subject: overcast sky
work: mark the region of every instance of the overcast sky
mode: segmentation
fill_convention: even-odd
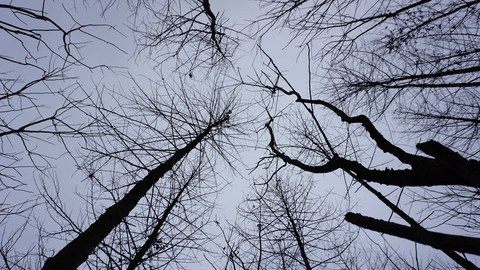
[[[174,73],[175,61],[168,61],[159,66],[157,62],[146,59],[147,51],[139,52],[131,27],[143,19],[141,14],[134,18],[127,7],[118,0],[104,15],[97,1],[44,1],[45,14],[67,29],[76,24],[74,20],[81,24],[97,24],[85,29],[89,34],[75,32],[71,37],[73,42],[82,42],[80,50],[72,53],[88,66],[106,65],[95,69],[78,66],[72,66],[66,74],[74,79],[49,84],[53,88],[70,88],[73,96],[87,94],[96,95],[99,89],[122,89],[127,92],[135,86],[129,76],[137,79],[141,86],[150,87],[148,79],[159,80],[161,75],[166,80],[176,80],[183,75],[193,85],[204,87],[207,76],[205,71],[198,69],[191,70],[192,78],[187,78],[189,73],[181,74]],[[53,188],[52,179],[48,179],[48,175],[58,180],[59,193],[72,217],[79,218],[84,212],[84,201],[77,194],[83,193],[88,186],[88,176],[83,172],[77,171],[77,166],[68,155],[64,155],[64,149],[55,136],[32,142],[37,150],[55,158],[51,160],[54,167],[46,176],[26,168],[18,176],[26,183],[21,192],[0,191],[0,196],[12,203],[23,201],[27,198],[34,198],[38,191],[41,181],[45,181],[47,186]],[[292,37],[285,31],[272,31],[260,40],[243,37],[243,41],[235,54],[234,71],[228,74],[236,79],[248,77],[263,69],[269,60],[257,50],[258,43],[271,56],[295,87],[308,93],[308,52],[293,45],[287,46]],[[268,138],[265,129],[261,130],[261,126],[268,118],[264,114],[248,127],[251,137],[240,143],[246,146],[239,150],[241,162],[234,163],[238,171],[234,173],[220,162],[218,171],[225,187],[218,195],[217,206],[213,214],[217,219],[234,223],[237,206],[251,193],[250,186],[266,175],[262,169],[251,171],[260,157],[266,155],[265,146]],[[259,14],[260,10],[256,1],[211,0],[211,6],[213,11],[223,15],[228,20],[227,24],[247,34],[250,30],[247,26]],[[352,189],[350,204],[354,211],[385,220],[391,216],[388,209],[362,189]],[[340,173],[331,173],[327,175],[316,176],[315,191],[321,194],[332,193],[331,201],[342,201],[346,186],[343,177]],[[38,95],[38,102],[46,106],[39,111],[28,110],[28,115],[14,112],[8,116],[13,124],[27,121],[36,114],[47,114],[61,102],[52,95]],[[256,104],[266,94],[252,88],[244,87],[239,90],[243,101],[249,105],[248,114],[252,117],[263,113],[262,104]],[[21,60],[25,56],[25,51],[19,48],[18,42],[0,31],[0,55],[8,55]],[[0,74],[7,72],[10,77],[17,77],[26,82],[39,75],[40,71],[32,71],[27,67],[9,66],[5,61],[0,63]],[[403,135],[390,132],[386,123],[379,122],[387,138],[394,138],[404,149],[412,151],[416,142],[411,142]],[[394,248],[399,247],[400,253],[413,254],[414,246],[412,242],[402,241],[396,238],[387,237]],[[32,244],[29,240],[34,239],[37,233],[32,222],[20,242],[27,248]],[[3,142],[4,151],[23,152],[20,140],[13,139],[10,143]],[[41,9],[42,1],[14,1],[14,5],[29,7],[37,10]],[[52,33],[51,45],[54,51],[62,53],[61,37]],[[293,99],[286,98],[284,102],[279,104],[275,113],[290,110]],[[22,219],[13,218],[6,224],[1,225],[13,232]],[[43,46],[33,43],[25,45],[40,55],[45,54],[46,50]],[[55,66],[59,62],[53,62],[48,58],[42,58],[37,61],[44,67]],[[391,198],[395,199],[400,193],[400,189],[381,187],[383,193],[393,192]],[[81,141],[73,141],[72,153],[81,155]],[[39,222],[49,225],[51,217],[36,214]],[[0,9],[0,17],[15,21],[14,17],[7,11]],[[67,118],[73,121],[83,121],[81,113],[74,113]],[[380,243],[381,235],[370,231],[368,235]],[[420,254],[430,254],[432,249],[422,246]],[[30,27],[38,21],[31,20],[24,23]],[[415,214],[415,205],[410,209],[404,209]],[[41,91],[39,87],[34,91]],[[314,73],[322,70],[316,69]]]

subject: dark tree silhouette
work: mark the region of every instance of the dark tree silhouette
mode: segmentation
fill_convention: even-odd
[[[479,1],[415,1],[388,1],[366,2],[333,0],[329,1],[261,1],[266,12],[255,23],[262,26],[260,35],[266,36],[274,29],[289,30],[292,35],[291,45],[296,42],[307,51],[308,84],[292,80],[282,66],[278,66],[262,47],[261,52],[266,58],[266,67],[250,80],[242,80],[244,84],[265,89],[273,99],[264,102],[270,119],[266,125],[269,141],[270,158],[284,162],[306,172],[324,174],[340,170],[354,179],[353,185],[359,184],[371,192],[397,216],[409,224],[408,238],[404,231],[394,234],[440,249],[462,267],[469,269],[477,269],[475,256],[463,253],[478,254],[467,246],[478,239],[463,238],[464,231],[477,236],[480,229],[477,214],[479,197],[478,166],[478,97],[479,59],[478,40]],[[457,234],[445,238],[454,239],[458,246],[421,239],[418,234],[437,235],[432,228],[440,227],[445,229],[455,227]],[[395,228],[399,224],[371,219],[354,214],[347,214],[347,220],[371,229],[387,233],[379,224],[388,224]],[[280,96],[290,96],[302,109],[298,111],[278,108]],[[403,149],[406,145],[415,146],[411,142],[404,142],[397,133],[404,133],[423,142],[416,145],[420,153],[412,153]],[[418,215],[405,213],[405,205],[419,207]],[[397,187],[396,192],[384,195],[382,185]]]
[[[229,18],[224,18],[221,13],[215,10],[215,6],[211,6],[209,0],[190,0],[186,1],[171,1],[159,3],[144,1],[139,1],[138,4],[131,5],[133,14],[140,18],[135,24],[135,29],[139,51],[146,53],[160,65],[173,57],[179,68],[185,67],[190,75],[195,68],[200,67],[215,68],[230,62],[239,44],[239,37],[247,37],[242,32],[227,24]]]
[[[320,196],[314,193],[314,182],[310,179],[295,179],[291,176],[282,178],[277,174],[267,182],[259,184],[253,189],[255,193],[248,197],[246,201],[240,209],[241,218],[233,229],[237,237],[233,239],[226,239],[230,247],[224,251],[231,264],[243,269],[315,269],[321,267],[333,268],[343,266],[345,260],[350,260],[344,254],[356,236],[355,232],[350,232],[348,228],[337,216],[342,214],[337,208],[326,201],[329,196]],[[231,246],[235,242],[239,245]]]
[[[157,167],[149,171],[148,175],[141,180],[118,202],[110,207],[86,230],[71,242],[54,256],[47,260],[43,269],[75,269],[86,260],[88,256],[100,243],[130,212],[137,204],[140,199],[144,197],[150,188],[171,169],[203,140],[209,135],[212,130],[225,123],[228,119],[228,115],[224,115],[224,117],[217,120],[206,127],[204,131],[197,135],[195,139],[190,142],[182,148],[178,150],[167,160]]]
[[[338,170],[342,170],[371,192],[395,213],[411,226],[411,230],[407,232],[408,227],[364,217],[358,214],[347,213],[346,220],[362,227],[406,238],[441,250],[460,265],[468,269],[478,269],[474,264],[456,252],[478,254],[476,243],[480,239],[461,236],[445,235],[445,242],[439,242],[428,240],[443,234],[430,232],[369,184],[373,183],[402,187],[461,186],[473,191],[479,189],[478,174],[478,167],[479,161],[466,159],[456,152],[432,140],[424,143],[416,144],[418,149],[432,157],[427,157],[417,154],[410,154],[386,139],[366,115],[351,116],[325,100],[303,98],[285,78],[270,58],[273,69],[281,80],[275,80],[275,85],[257,83],[257,85],[274,93],[279,92],[287,96],[293,95],[311,118],[311,124],[303,124],[303,131],[298,134],[302,141],[299,145],[288,145],[289,152],[283,151],[276,138],[276,133],[273,127],[274,117],[267,123],[266,128],[270,137],[269,148],[271,152],[271,158],[277,158],[304,171],[316,174],[324,174]],[[370,168],[359,162],[351,152],[359,151],[354,144],[352,149],[339,154],[340,146],[349,140],[348,137],[359,136],[367,136],[379,150],[394,157],[401,163],[411,168],[404,169],[384,169]],[[325,133],[331,130],[322,126],[316,114],[318,106],[329,111],[348,127],[354,125],[360,125],[364,133],[350,133],[337,135],[346,139],[332,138]],[[474,196],[469,201],[466,207],[475,207],[477,200]],[[452,213],[444,219],[456,218],[457,213]],[[282,87],[283,82],[287,85],[288,89]],[[453,196],[464,196],[460,193]]]
[[[436,1],[428,0],[411,2],[407,1],[383,1],[369,2],[326,0],[328,1],[261,1],[266,11],[256,22],[262,26],[262,35],[276,28],[291,30],[293,41],[298,41],[301,47],[312,46],[315,53],[311,59],[322,61],[319,65],[326,66],[322,80],[322,98],[338,105],[343,109],[376,117],[388,111],[395,114],[394,116],[404,120],[410,131],[435,137],[468,154],[476,154],[478,150],[475,139],[478,135],[478,112],[471,109],[477,106],[479,81],[479,64],[478,35],[479,1]]]
[[[47,1],[25,4],[0,4],[0,89],[0,221],[0,254],[7,269],[76,269],[127,269],[169,267],[195,261],[207,262],[214,268],[277,269],[354,268],[424,268],[416,257],[414,262],[392,248],[376,250],[367,242],[357,243],[356,237],[382,234],[403,238],[424,245],[430,246],[451,258],[458,268],[478,269],[480,221],[479,179],[480,67],[480,0],[421,0],[417,1],[259,0],[245,14],[245,21],[234,21],[223,7],[229,4],[203,0],[177,0],[158,2],[139,0],[99,0],[57,4]],[[246,163],[253,162],[250,179],[259,179],[259,171],[270,179],[252,186],[255,199],[247,198],[236,224],[222,228],[217,220],[219,235],[210,232],[216,196],[223,185],[216,180],[225,177],[223,165],[242,175]],[[371,217],[352,212],[337,214],[324,197],[310,196],[321,192],[323,175],[340,178],[344,201],[359,189],[367,191],[389,210],[390,217]],[[90,65],[103,59],[89,59],[88,49],[97,50],[98,43],[121,52],[126,39],[132,42],[131,57],[125,68]],[[297,77],[295,68],[278,64],[279,60],[288,60],[293,52],[299,60],[305,59],[305,77]],[[248,146],[248,154],[264,149],[264,156],[256,161],[240,152]],[[21,245],[34,229],[39,242]],[[79,205],[69,198],[75,192],[86,208],[71,210]],[[447,268],[440,261],[429,261],[425,268]],[[108,31],[123,35],[122,41],[108,39]],[[85,20],[113,22],[117,25],[80,23]],[[363,228],[358,235],[344,228]],[[89,12],[88,18],[75,18],[83,11]],[[62,173],[72,173],[73,185]],[[141,67],[140,75],[132,74],[136,67]],[[253,135],[245,141],[237,135]],[[275,55],[276,48],[282,48],[281,55]],[[252,60],[252,67],[243,64]]]
[[[60,158],[75,164],[74,154],[77,143],[97,135],[90,130],[95,121],[83,115],[82,111],[92,105],[87,102],[88,96],[82,95],[81,86],[75,80],[75,74],[86,71],[93,72],[105,70],[106,66],[94,66],[80,56],[84,53],[83,42],[94,42],[98,46],[104,46],[117,51],[117,46],[96,36],[95,31],[107,29],[108,25],[96,24],[80,24],[65,9],[63,14],[67,19],[59,21],[40,2],[25,6],[15,3],[0,3],[0,38],[2,44],[0,54],[0,198],[0,225],[2,235],[0,249],[4,265],[8,268],[30,268],[28,256],[38,251],[32,246],[23,245],[22,236],[35,221],[44,201],[38,193],[40,184],[39,178],[47,178]],[[83,40],[77,40],[80,35]]]
[[[126,186],[117,177],[122,171],[118,168],[113,176],[118,179],[112,180],[113,187],[106,182],[101,185],[111,192],[123,185],[122,190],[107,209],[93,221],[89,227],[82,231],[61,250],[45,262],[44,269],[74,269],[80,266],[94,250],[101,246],[102,241],[120,225],[131,218],[142,218],[142,212],[135,216],[129,214],[157,183],[161,179],[170,171],[175,170],[179,175],[183,167],[177,165],[187,162],[186,156],[195,149],[209,152],[199,155],[191,155],[193,160],[198,159],[197,163],[212,162],[214,154],[210,150],[221,152],[223,147],[213,138],[224,133],[223,129],[232,125],[231,121],[231,110],[235,108],[233,101],[219,94],[213,97],[201,93],[195,96],[193,91],[185,92],[181,95],[173,94],[165,99],[157,92],[161,89],[155,88],[150,92],[139,88],[136,96],[124,96],[129,103],[121,104],[122,111],[98,107],[97,116],[90,116],[99,118],[98,126],[103,141],[95,139],[87,146],[92,154],[84,166],[90,169],[96,168],[92,174],[92,178],[102,177],[102,170],[110,170],[109,161],[119,163],[115,167],[124,167],[128,176],[135,178]],[[183,188],[171,188],[169,196],[173,198],[162,211],[163,218],[159,218],[157,224],[163,225],[172,212],[172,207],[176,206],[185,189],[190,188],[191,182],[186,180],[200,174],[193,169],[193,175],[181,180]],[[140,249],[134,255],[139,257],[128,258],[127,254],[121,254],[135,265],[139,264],[145,252]],[[117,230],[115,234],[134,232],[127,226],[124,230]],[[167,180],[161,186],[169,186],[173,180]],[[201,175],[207,175],[207,169],[203,166]],[[152,245],[147,243],[145,249]],[[213,147],[206,147],[209,143]]]

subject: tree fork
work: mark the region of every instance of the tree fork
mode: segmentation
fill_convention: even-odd
[[[134,257],[130,262],[126,270],[133,270],[142,263],[142,258],[156,241],[160,231],[165,223],[168,217],[174,208],[180,200],[181,196],[182,196],[184,191],[188,188],[195,175],[197,170],[195,170],[192,174],[188,180],[181,188],[173,200],[168,205],[162,215],[159,219],[152,232],[148,237],[144,244],[141,247]]]
[[[429,140],[429,141],[422,143],[417,144],[416,147],[420,150],[428,155],[433,157],[446,167],[458,174],[459,178],[461,178],[463,183],[464,182],[468,183],[472,186],[479,186],[480,166],[480,162],[477,160],[468,160],[460,155],[460,154],[443,145],[440,143],[433,140]]]

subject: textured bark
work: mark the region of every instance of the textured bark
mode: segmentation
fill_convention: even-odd
[[[49,258],[45,263],[42,270],[75,269],[81,265],[101,242],[115,227],[119,225],[123,218],[127,217],[130,212],[145,195],[152,186],[179,161],[183,158],[201,142],[210,132],[214,128],[228,120],[228,113],[225,117],[209,126],[193,140],[187,144],[184,148],[178,150],[167,160],[151,171],[141,180],[119,201],[110,207],[92,224],[83,232],[68,244],[54,256]]]
[[[427,154],[433,157],[441,163],[441,164],[457,174],[460,179],[464,182],[470,183],[474,186],[478,186],[480,175],[480,162],[476,160],[468,160],[463,157],[458,153],[439,143],[435,141],[431,140],[426,142],[417,144],[417,148]]]

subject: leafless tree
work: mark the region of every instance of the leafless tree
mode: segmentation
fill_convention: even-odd
[[[255,174],[265,167],[272,179],[253,187],[254,198],[242,210],[243,222],[230,228],[219,228],[226,246],[216,251],[229,268],[314,268],[318,267],[361,268],[420,268],[425,266],[389,248],[382,255],[360,260],[370,249],[355,242],[346,222],[329,210],[323,197],[311,197],[322,179],[311,180],[306,174],[322,175],[341,172],[345,200],[357,189],[367,190],[391,211],[390,217],[380,219],[350,212],[345,214],[345,221],[370,231],[396,236],[440,250],[461,267],[478,270],[479,196],[479,146],[478,142],[479,104],[479,0],[423,0],[417,1],[259,0],[259,16],[240,29],[210,0],[199,0],[154,2],[141,0],[88,0],[75,2],[75,8],[95,6],[106,21],[119,10],[130,12],[128,27],[137,46],[132,54],[137,62],[153,68],[157,73],[123,76],[117,88],[97,82],[92,89],[76,78],[79,70],[106,71],[109,67],[89,65],[82,48],[89,42],[99,42],[121,51],[120,47],[95,33],[95,29],[116,29],[104,24],[81,24],[67,7],[61,6],[66,19],[58,22],[45,0],[27,7],[14,4],[0,4],[0,40],[18,51],[0,51],[0,80],[4,94],[0,94],[0,194],[4,195],[0,205],[0,254],[7,268],[40,268],[45,261],[44,269],[84,267],[126,269],[173,266],[205,258],[213,268],[221,268],[206,255],[213,236],[206,228],[212,224],[213,195],[222,187],[216,180],[219,161],[237,170],[232,162],[241,158],[232,146],[241,144],[237,136],[247,131],[237,123],[262,124],[253,128],[258,136],[250,141],[256,151],[263,142],[268,153],[258,161]],[[286,53],[298,52],[298,59],[306,55],[307,82],[289,76],[262,45],[264,39],[287,31],[291,36],[282,47]],[[64,176],[59,176],[48,153],[56,148],[76,166],[86,188],[76,191],[87,208],[74,212],[63,189]],[[236,66],[238,60],[256,36],[259,47],[251,71]],[[15,249],[29,227],[38,230],[39,240],[22,251]],[[241,88],[254,97],[247,106],[264,112],[242,110],[234,100]],[[46,210],[50,223],[38,218],[38,209]],[[425,268],[442,266],[442,260],[428,261]],[[33,185],[27,182],[24,172],[35,172]],[[422,143],[405,143],[404,133]],[[33,192],[32,200],[17,195]],[[325,219],[333,226],[322,232]],[[21,228],[15,231],[6,225]]]
[[[48,177],[60,157],[66,160],[72,157],[76,144],[87,138],[96,136],[89,130],[94,121],[81,114],[87,104],[87,97],[79,93],[79,87],[74,74],[82,70],[91,71],[99,71],[108,67],[90,65],[82,57],[83,42],[98,41],[104,47],[119,49],[114,44],[95,36],[94,31],[98,29],[106,29],[108,25],[96,24],[81,24],[65,9],[62,14],[69,19],[58,21],[41,2],[24,5],[13,3],[0,3],[0,37],[2,44],[0,55],[0,141],[1,145],[0,162],[0,223],[2,237],[0,246],[3,262],[8,268],[28,268],[27,255],[39,252],[36,248],[24,246],[22,251],[23,235],[36,221],[38,209],[45,202],[38,193],[39,178]],[[82,36],[83,40],[79,42],[77,36]],[[71,159],[72,164],[76,161]]]
[[[224,249],[224,253],[231,265],[230,269],[235,269],[235,266],[241,269],[309,269],[327,268],[332,269],[337,267],[342,268],[345,252],[350,246],[356,235],[355,231],[350,231],[348,227],[338,216],[343,214],[328,200],[333,198],[327,195],[319,196],[315,193],[313,179],[296,179],[292,176],[283,178],[276,174],[267,182],[258,183],[246,200],[244,205],[240,207],[240,217],[233,229],[237,237],[233,239],[226,239],[228,247]]]
[[[90,170],[90,179],[98,182],[99,188],[109,193],[113,203],[101,215],[91,217],[91,224],[52,257],[45,262],[44,269],[73,269],[81,265],[94,250],[107,254],[107,265],[117,267],[125,264],[117,261],[113,264],[112,258],[121,257],[127,265],[132,259],[134,264],[140,264],[143,251],[139,251],[140,244],[155,223],[161,224],[159,216],[166,215],[164,219],[172,217],[170,230],[177,231],[174,235],[166,234],[172,241],[177,242],[178,246],[172,244],[167,251],[175,251],[174,256],[178,256],[176,249],[190,245],[186,241],[192,237],[187,230],[192,230],[192,234],[201,227],[203,216],[196,213],[197,217],[174,212],[170,208],[177,205],[184,191],[195,185],[187,179],[208,176],[206,167],[202,165],[202,172],[196,172],[194,168],[191,176],[181,173],[183,169],[180,164],[215,164],[214,156],[223,152],[222,138],[214,139],[223,134],[226,127],[233,126],[232,111],[235,107],[232,99],[227,98],[219,88],[214,94],[197,92],[189,89],[169,93],[167,88],[155,88],[150,91],[139,88],[137,94],[123,96],[129,103],[119,103],[118,109],[110,109],[99,107],[94,118],[98,118],[98,127],[102,139],[94,139],[87,146],[91,155],[85,163],[86,170]],[[167,206],[162,206],[165,201],[149,199],[156,194],[159,200],[164,195],[167,201]],[[202,196],[197,199],[190,198],[189,206],[197,204]],[[131,250],[125,254],[114,247],[120,247]],[[173,169],[175,174],[170,174],[171,180],[162,179]],[[122,94],[115,92],[116,99],[120,102]],[[136,241],[130,246],[124,246],[129,240]],[[139,203],[145,206],[134,211]],[[174,239],[175,235],[181,235],[181,239]],[[158,192],[168,191],[160,196]],[[179,180],[180,174],[186,177]],[[99,100],[94,104],[103,104]],[[200,149],[200,153],[196,154],[196,149]],[[111,239],[104,241],[111,234]],[[196,209],[188,209],[187,213]],[[199,219],[200,225],[194,220]],[[146,248],[152,245],[147,243]]]
[[[265,51],[260,51],[266,58],[267,66],[246,84],[267,90],[270,96],[264,98],[269,118],[266,129],[270,137],[269,147],[271,158],[311,173],[323,174],[340,170],[355,180],[348,187],[359,184],[373,194],[392,211],[392,216],[399,217],[409,225],[405,227],[393,222],[387,223],[354,214],[347,214],[347,220],[370,229],[384,229],[395,235],[407,238],[440,249],[462,267],[477,269],[475,256],[463,253],[477,254],[478,221],[475,212],[478,207],[478,96],[479,60],[478,39],[479,1],[382,1],[333,1],[260,1],[265,12],[255,23],[262,26],[261,35],[267,35],[275,29],[289,30],[292,36],[291,44],[296,43],[307,51],[309,80],[307,85],[290,79],[287,72],[283,71]],[[405,142],[394,134],[410,133],[423,142],[416,145],[418,153],[411,153],[402,149]],[[436,243],[435,227],[459,229],[455,235],[441,235],[444,242]],[[299,106],[291,105],[279,110],[280,96],[291,96]],[[403,203],[416,208],[417,215],[406,213]],[[393,191],[377,184],[396,187]],[[426,240],[417,235],[425,235]]]
[[[170,0],[163,2],[139,1],[127,1],[133,19],[132,28],[135,33],[139,54],[145,54],[160,66],[172,58],[175,62],[176,67],[190,77],[194,76],[196,68],[202,69],[218,68],[219,66],[232,65],[234,58],[234,54],[242,39],[249,37],[235,28],[223,14],[212,5],[209,0],[190,0],[186,1]],[[103,7],[103,13],[107,13],[115,7],[114,3],[120,1],[99,1]]]
[[[24,49],[25,55],[1,55],[11,69],[3,73],[4,102],[2,140],[4,158],[2,173],[10,178],[2,178],[5,193],[28,191],[22,178],[18,177],[26,166],[33,167],[42,173],[36,185],[38,193],[30,201],[14,204],[6,198],[2,205],[4,216],[2,224],[19,224],[18,217],[25,220],[21,228],[37,226],[41,240],[23,253],[15,248],[23,236],[24,228],[10,234],[6,227],[2,239],[1,254],[7,267],[39,268],[43,260],[55,254],[55,248],[43,243],[75,239],[72,243],[46,262],[44,268],[58,268],[57,261],[64,263],[61,268],[77,268],[93,251],[96,259],[87,262],[86,267],[95,268],[101,266],[114,267],[131,264],[133,268],[156,256],[164,254],[164,263],[180,261],[179,256],[189,257],[184,250],[199,248],[208,238],[202,228],[208,221],[208,212],[212,209],[211,202],[203,198],[218,188],[207,169],[217,162],[215,156],[222,156],[226,162],[230,158],[222,149],[228,141],[221,137],[224,127],[231,126],[233,102],[219,85],[212,83],[212,89],[203,92],[186,89],[185,83],[153,88],[150,94],[135,80],[131,80],[138,93],[107,92],[111,96],[106,100],[100,85],[93,94],[67,75],[70,69],[102,70],[103,66],[88,66],[80,56],[81,44],[73,42],[75,33],[82,33],[114,47],[118,47],[89,33],[88,29],[105,25],[80,25],[73,19],[74,25],[67,30],[48,16],[48,12],[41,4],[38,9],[2,4],[2,31]],[[73,217],[58,184],[64,180],[58,180],[49,163],[50,158],[43,149],[37,149],[36,143],[41,142],[57,145],[51,138],[55,138],[86,176],[91,192],[83,197],[88,206],[86,214],[78,218]],[[143,249],[136,250],[153,227],[152,238],[156,233],[169,240],[168,249],[155,249],[156,245],[146,242]],[[51,225],[35,218],[33,207],[37,211],[47,211],[53,220]],[[18,151],[17,142],[23,143],[25,155],[32,165],[25,164],[20,152],[7,152],[11,149]],[[85,146],[78,154],[69,138],[80,138]],[[168,171],[168,181],[150,189]],[[52,110],[48,107],[54,100],[60,100],[60,107]],[[83,118],[78,123],[65,120],[71,116]],[[139,208],[148,210],[146,214],[140,209],[128,215],[139,201]],[[131,247],[125,247],[123,239],[135,240]],[[194,149],[200,150],[188,159],[183,158]],[[130,252],[117,253],[116,247],[123,247]],[[102,215],[102,206],[113,205]],[[150,81],[154,85],[166,84],[159,78],[159,82]],[[70,247],[82,254],[69,254]],[[32,46],[32,39],[37,41],[37,47]],[[66,253],[68,258],[64,260],[60,257]],[[58,32],[59,40],[53,38]],[[145,250],[153,251],[147,256]],[[214,27],[216,18],[211,18]],[[71,79],[71,84],[63,84]],[[124,258],[122,263],[116,258]]]
[[[358,214],[348,213],[345,220],[363,227],[405,238],[440,249],[460,265],[468,269],[477,269],[474,264],[458,253],[478,254],[478,238],[456,235],[438,234],[427,229],[384,195],[371,185],[374,183],[400,187],[438,187],[438,192],[444,187],[461,186],[466,191],[452,195],[460,198],[469,192],[474,192],[480,187],[477,180],[478,170],[478,160],[466,160],[461,155],[434,141],[417,144],[417,148],[429,156],[408,153],[385,138],[366,115],[351,116],[325,100],[304,98],[299,93],[280,71],[271,58],[270,64],[274,72],[273,79],[265,75],[263,83],[259,80],[257,85],[275,94],[279,93],[288,96],[294,96],[298,104],[302,106],[308,118],[299,123],[291,135],[290,143],[283,145],[284,136],[277,138],[276,134],[284,134],[290,127],[274,126],[275,122],[281,122],[275,118],[289,117],[284,113],[277,115],[271,114],[271,120],[265,125],[270,137],[269,148],[273,159],[278,158],[286,164],[292,165],[304,171],[316,174],[324,174],[338,170],[341,170],[372,193],[395,214],[410,225],[404,226],[365,217]],[[375,153],[359,143],[362,137],[376,148],[395,158],[398,169],[376,169],[377,162],[383,162]],[[324,109],[339,120],[344,132],[334,133],[334,129],[322,123],[318,115]],[[464,209],[471,214],[467,209],[475,208],[479,199],[474,195],[467,200],[461,200],[456,205],[460,212]],[[456,213],[441,217],[442,222],[459,217],[466,217]],[[361,161],[365,154],[371,154],[370,164],[364,165]],[[473,220],[465,226],[471,229],[476,226],[477,221]],[[432,239],[437,239],[441,236],[439,244]],[[451,202],[445,201],[444,203],[451,206]],[[440,199],[436,204],[443,204]],[[424,214],[428,210],[421,210]]]
[[[287,29],[291,32],[293,41],[298,41],[300,46],[305,47],[310,46],[315,53],[311,60],[326,69],[318,71],[325,74],[319,78],[323,92],[313,94],[340,106],[348,112],[364,113],[375,118],[387,112],[402,120],[409,133],[420,134],[428,134],[469,155],[475,155],[478,151],[477,137],[479,116],[477,109],[479,80],[479,58],[478,42],[479,1],[471,1],[376,1],[276,1],[259,1],[266,12],[255,22],[263,26],[262,35],[275,28]]]

